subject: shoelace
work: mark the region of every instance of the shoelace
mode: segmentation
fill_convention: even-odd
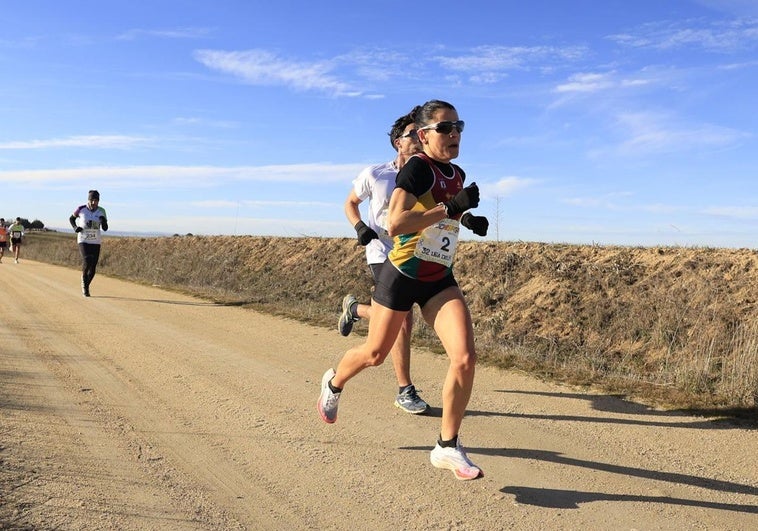
[[[338,402],[340,395],[339,393],[334,393],[330,392],[327,396],[325,407],[326,409],[330,409],[335,406]]]
[[[411,398],[411,399],[416,400],[420,399],[417,389],[414,386],[405,394]]]
[[[458,442],[457,443],[457,449],[460,453],[459,454],[463,459],[467,465],[468,466],[472,467],[476,467],[476,465],[469,459],[467,454],[459,438]]]

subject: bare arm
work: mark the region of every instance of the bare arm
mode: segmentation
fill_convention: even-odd
[[[361,216],[359,206],[362,200],[357,197],[354,190],[351,190],[345,201],[344,206],[344,211],[347,218],[351,225],[351,226],[355,226],[361,220]]]
[[[412,194],[400,188],[395,188],[390,200],[388,218],[388,233],[392,236],[417,232],[426,228],[446,218],[447,217],[445,209],[443,205],[438,205],[431,209],[424,211],[412,210],[417,202],[417,198]]]

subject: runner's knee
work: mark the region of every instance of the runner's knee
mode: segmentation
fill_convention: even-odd
[[[367,359],[368,357],[367,365],[373,367],[380,366],[384,362],[388,355],[389,351],[383,351],[379,349],[369,349]]]
[[[475,352],[468,352],[451,357],[451,367],[456,371],[462,374],[470,373],[474,371],[476,363],[476,356]]]

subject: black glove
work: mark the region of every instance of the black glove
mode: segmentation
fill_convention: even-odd
[[[75,233],[78,233],[83,231],[84,230],[80,227],[78,225],[75,229]]]
[[[354,227],[357,233],[357,237],[360,245],[365,246],[374,239],[378,239],[379,237],[375,231],[371,228],[366,225],[363,221],[359,221]]]
[[[108,229],[108,224],[107,220],[105,216],[101,216],[99,217],[102,230],[107,231]]]
[[[452,218],[472,208],[476,208],[479,203],[479,189],[475,182],[464,188],[459,192],[449,201],[445,205],[448,217]]]
[[[475,216],[467,212],[461,217],[460,221],[463,226],[473,231],[477,235],[483,237],[487,235],[489,223],[487,218],[483,216]]]

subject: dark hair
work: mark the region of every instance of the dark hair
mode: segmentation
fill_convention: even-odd
[[[100,197],[100,195],[98,191],[96,190],[89,190],[88,195],[88,199],[99,199]]]
[[[410,112],[418,129],[432,122],[434,113],[441,109],[445,109],[456,110],[452,104],[441,100],[430,100],[423,104],[424,105],[417,106]]]
[[[413,110],[407,114],[402,116],[395,121],[389,133],[390,141],[393,148],[397,151],[397,147],[395,145],[395,141],[403,135],[407,126],[414,123]]]

